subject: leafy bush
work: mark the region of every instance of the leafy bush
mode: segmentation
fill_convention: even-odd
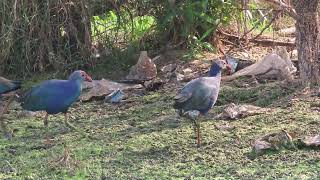
[[[252,13],[252,19],[249,19],[247,22],[247,26],[249,29],[254,28],[255,28],[254,30],[258,31],[258,33],[265,29],[265,31],[270,32],[272,32],[272,26],[267,27],[271,19],[272,19],[273,13],[269,13],[271,12],[273,12],[266,7],[265,8],[267,9],[260,9],[265,7],[259,3],[254,2],[250,2],[248,5],[249,8],[254,10],[249,11]],[[242,11],[239,14],[240,17],[237,18],[240,18],[243,22],[244,16],[244,11]],[[266,17],[261,16],[263,15],[259,13],[259,9],[265,16]],[[271,9],[270,7],[269,9]]]
[[[183,44],[182,48],[187,48],[193,50],[189,52],[196,54],[204,50],[215,50],[209,40],[219,25],[229,22],[234,13],[235,0],[178,0],[156,1],[147,0],[141,1],[136,0],[128,1],[108,1],[102,4],[100,0],[83,0],[57,1],[53,0],[33,1],[24,0],[18,1],[4,0],[0,9],[0,73],[13,73],[26,76],[34,72],[53,71],[59,73],[65,73],[79,68],[83,69],[95,67],[99,63],[111,62],[126,67],[132,64],[131,58],[141,50],[156,50],[168,45]],[[98,42],[107,53],[99,60],[92,58],[93,44]]]
[[[169,41],[174,44],[182,41],[186,41],[189,48],[193,49],[199,47],[199,46],[207,50],[212,50],[213,48],[207,43],[201,44],[202,42],[206,42],[220,24],[224,24],[229,22],[231,18],[235,11],[235,2],[231,0],[227,1],[221,0],[186,0],[184,1],[167,1],[161,5],[164,6],[158,11],[155,16],[157,20],[158,28],[160,30],[161,38],[164,43]]]
[[[95,40],[102,40],[106,38],[112,38],[113,43],[118,43],[119,40],[118,37],[123,37],[122,41],[126,40],[125,37],[130,39],[128,43],[133,42],[131,41],[136,41],[143,37],[145,33],[149,32],[152,26],[154,25],[155,21],[154,17],[145,15],[146,16],[141,16],[133,17],[130,21],[130,16],[127,12],[122,13],[119,17],[116,15],[115,11],[110,11],[103,15],[97,16],[93,16],[92,24],[91,29],[92,27],[92,35]],[[121,38],[120,41],[121,43]]]
[[[88,10],[88,2],[83,0],[68,3],[60,1],[47,0],[39,1],[19,0],[21,1],[2,0],[0,8],[0,61],[0,74],[5,73],[14,73],[21,76],[26,76],[39,71],[41,72],[50,70],[62,73],[66,73],[75,69],[90,67],[91,65],[90,59],[91,39],[88,24],[88,14],[84,13]]]

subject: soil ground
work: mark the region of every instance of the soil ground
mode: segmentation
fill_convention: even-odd
[[[204,179],[215,178],[238,179],[269,179],[280,178],[315,179],[320,176],[320,153],[319,149],[301,148],[294,150],[282,148],[278,151],[271,151],[259,156],[252,156],[252,144],[258,137],[284,129],[298,137],[303,137],[319,133],[319,113],[320,101],[319,97],[297,95],[302,91],[300,87],[274,82],[238,87],[239,83],[243,84],[251,80],[243,78],[230,83],[223,83],[217,104],[202,121],[201,128],[203,143],[199,149],[195,145],[195,138],[190,121],[177,117],[176,113],[172,106],[172,98],[177,90],[178,86],[169,86],[154,92],[148,92],[143,96],[133,96],[128,98],[126,102],[115,105],[105,104],[100,101],[83,102],[74,104],[70,110],[70,121],[78,130],[72,130],[63,124],[63,115],[50,116],[48,135],[53,139],[52,144],[48,146],[44,145],[45,131],[42,120],[44,114],[40,113],[33,117],[20,117],[21,109],[14,105],[6,116],[7,125],[14,133],[14,138],[10,141],[0,138],[0,179],[65,179]],[[234,121],[222,120],[214,120],[210,118],[222,110],[223,106],[230,103],[247,104],[271,108],[272,112],[251,116]],[[217,129],[216,126],[234,126],[234,129]]]

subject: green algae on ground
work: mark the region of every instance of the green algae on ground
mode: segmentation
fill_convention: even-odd
[[[193,130],[190,122],[178,118],[172,108],[171,98],[175,92],[171,90],[164,90],[147,94],[141,98],[132,97],[126,104],[111,105],[98,102],[78,103],[71,108],[71,123],[93,138],[84,137],[79,132],[68,129],[63,123],[63,115],[50,116],[49,125],[49,135],[54,138],[53,146],[46,146],[42,143],[45,136],[41,116],[29,118],[18,118],[18,110],[12,109],[7,117],[9,127],[14,130],[14,139],[10,141],[0,138],[0,179],[109,179],[207,179],[211,178],[244,179],[299,178],[299,179],[319,177],[320,153],[317,149],[306,149],[292,150],[284,149],[251,159],[248,155],[251,151],[251,142],[263,135],[285,129],[290,132],[294,132],[301,136],[318,133],[319,127],[319,112],[309,108],[320,102],[318,98],[307,99],[294,101],[289,105],[284,103],[283,99],[288,99],[296,89],[284,88],[275,83],[273,84],[261,85],[251,88],[236,88],[223,85],[218,105],[224,105],[232,102],[241,103],[248,103],[273,108],[273,112],[248,117],[234,121],[228,121],[204,119],[201,125],[203,144],[201,148],[196,148]],[[76,163],[66,167],[53,166],[52,162],[63,155],[65,147],[69,148],[71,160]],[[214,126],[227,124],[236,128],[229,130],[219,130]]]

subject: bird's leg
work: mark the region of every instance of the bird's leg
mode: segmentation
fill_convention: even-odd
[[[65,122],[66,126],[68,123],[68,114],[66,113],[64,113],[65,120],[64,118]]]
[[[197,133],[197,125],[196,120],[191,121],[193,122],[193,127],[195,135],[196,137]]]
[[[70,128],[74,130],[76,130],[76,127],[75,127],[71,124],[68,122],[68,113],[66,113],[68,112],[64,113],[65,119],[65,125]]]
[[[64,112],[65,120],[65,125],[75,131],[77,131],[85,137],[89,137],[87,134],[71,124],[71,123],[68,122],[68,116],[67,111],[65,114]]]
[[[197,141],[197,147],[199,148],[201,143],[200,140],[201,136],[200,138],[200,121],[199,120],[195,120],[196,124],[197,134],[196,133]]]
[[[12,138],[12,136],[10,132],[8,132],[6,125],[4,121],[3,116],[8,110],[10,105],[13,101],[14,100],[14,96],[10,96],[10,97],[7,103],[1,112],[0,117],[0,127],[2,130],[4,134],[5,138],[10,139]]]
[[[200,128],[200,126],[201,118],[205,115],[203,113],[199,113],[198,116],[197,120],[196,118],[195,121],[197,132],[196,136],[197,138],[197,147],[199,148],[201,144]]]
[[[44,118],[44,122],[43,120],[45,128],[47,129],[48,127],[48,114],[47,112]]]
[[[200,122],[199,117],[203,116],[201,115],[203,114],[198,111],[189,111],[189,114],[187,114],[190,120],[191,120],[193,124],[193,128],[195,133],[196,139],[197,147],[200,147],[201,142],[200,141]]]
[[[44,122],[43,120],[45,128],[45,142],[43,142],[47,145],[50,145],[51,144],[51,140],[49,138],[48,121],[48,116],[49,116],[47,112],[44,118]]]
[[[191,122],[193,122],[193,127],[196,138],[196,143],[198,148],[199,148],[201,143],[200,140],[200,122],[196,119],[195,119]]]
[[[13,101],[14,100],[14,96],[10,96],[8,102],[7,103],[4,107],[0,115],[0,118],[2,118],[2,117],[8,110],[10,105]]]

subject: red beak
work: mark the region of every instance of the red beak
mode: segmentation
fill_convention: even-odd
[[[230,70],[228,71],[232,70],[232,68],[230,64],[227,64],[226,66],[227,70]]]
[[[231,74],[232,70],[232,68],[230,64],[228,64],[226,65],[226,69],[227,69],[229,74]]]
[[[85,81],[92,82],[92,78],[88,75],[86,75],[85,80]]]

